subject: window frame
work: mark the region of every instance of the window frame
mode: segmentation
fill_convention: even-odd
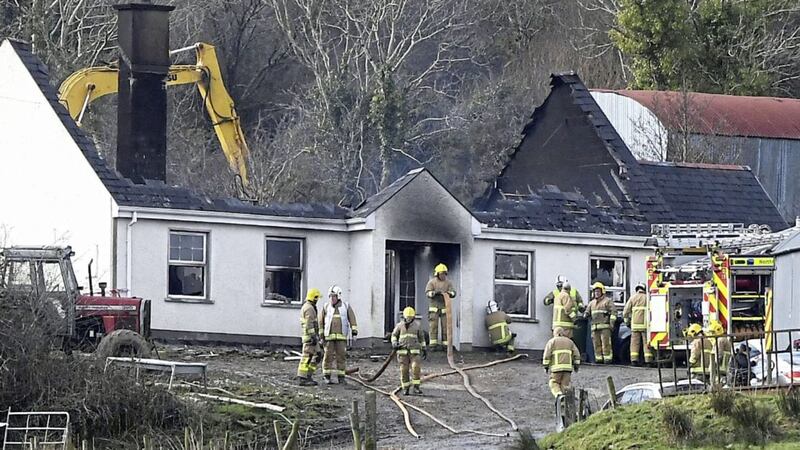
[[[262,282],[262,306],[285,307],[297,307],[301,306],[304,300],[303,296],[304,286],[306,282],[304,274],[307,269],[306,252],[306,240],[304,237],[284,236],[265,235],[263,239],[264,245],[263,249]],[[267,273],[269,270],[276,271],[288,271],[299,272],[300,278],[298,292],[298,299],[288,302],[267,299],[266,285]],[[289,266],[272,266],[267,264],[267,248],[269,241],[282,241],[299,242],[300,246],[299,265],[299,270]]]
[[[493,254],[493,288],[492,297],[494,300],[497,285],[528,286],[528,314],[519,314],[506,312],[510,317],[535,321],[536,319],[536,306],[533,300],[535,285],[533,278],[534,271],[533,266],[535,259],[535,252],[523,250],[511,250],[496,248]],[[498,279],[495,265],[498,254],[515,255],[522,255],[528,257],[527,273],[527,280]]]
[[[169,229],[167,236],[167,266],[166,299],[176,301],[196,302],[211,303],[209,294],[210,286],[209,241],[210,231],[198,230],[176,229]],[[171,266],[194,267],[203,267],[203,296],[178,295],[169,294],[169,272]],[[174,234],[201,236],[203,239],[203,262],[174,260],[171,257],[171,236]]]
[[[624,265],[623,287],[618,287],[606,285],[606,293],[622,292],[623,298],[621,305],[626,304],[630,297],[629,288],[629,280],[630,276],[629,272],[630,268],[630,256],[600,254],[589,254],[589,287],[596,281],[592,276],[593,264],[594,260],[603,260],[622,261]],[[589,298],[591,301],[592,295],[591,288],[590,287]],[[618,303],[617,306],[621,306]]]

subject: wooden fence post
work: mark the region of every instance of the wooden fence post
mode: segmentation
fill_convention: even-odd
[[[377,424],[376,417],[377,413],[376,400],[376,393],[373,391],[365,391],[365,411],[366,417],[364,450],[377,450]]]
[[[350,420],[354,443],[354,450],[361,450],[362,448],[361,444],[360,421],[358,407],[358,401],[353,399],[352,406],[352,410],[350,416]]]
[[[616,391],[614,382],[612,377],[608,375],[607,380],[607,384],[610,401],[611,409],[616,408],[617,404],[616,397]]]

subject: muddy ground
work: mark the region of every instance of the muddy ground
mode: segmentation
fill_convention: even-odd
[[[167,346],[161,358],[208,362],[209,384],[239,393],[250,391],[272,392],[264,401],[294,403],[294,412],[303,410],[305,402],[309,408],[331,405],[321,414],[310,412],[314,419],[304,424],[305,430],[334,430],[327,434],[312,440],[310,448],[352,448],[347,416],[353,399],[360,400],[363,409],[364,388],[352,382],[345,386],[320,384],[316,387],[300,387],[295,385],[296,361],[284,361],[280,349],[251,349],[239,347],[191,347]],[[522,428],[529,429],[538,437],[554,431],[555,423],[553,398],[547,385],[548,376],[543,370],[539,357],[528,358],[468,372],[473,387]],[[513,437],[502,438],[465,434],[455,435],[419,413],[411,410],[411,421],[422,439],[416,439],[406,431],[399,408],[387,397],[377,394],[379,448],[427,449],[464,448],[480,449],[501,448],[513,441]],[[423,383],[424,396],[410,396],[407,401],[425,409],[455,429],[470,429],[487,432],[512,432],[509,424],[493,413],[480,401],[465,391],[460,375],[451,375]],[[657,381],[658,370],[632,367],[584,365],[580,372],[573,376],[573,385],[587,389],[595,411],[607,400],[606,377],[612,376],[618,389],[630,383],[645,381]],[[362,374],[374,373],[382,361],[370,359],[368,351],[360,350],[349,353],[348,367],[359,367]],[[465,366],[480,364],[507,357],[500,354],[476,351],[468,353],[456,353],[456,363]],[[399,383],[399,366],[394,362],[373,385],[384,390],[393,390]],[[423,375],[449,370],[445,353],[436,351],[423,364]],[[318,372],[316,379],[322,381]]]

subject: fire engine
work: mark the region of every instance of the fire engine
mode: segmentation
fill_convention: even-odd
[[[675,340],[683,336],[683,330],[695,322],[707,330],[711,321],[718,320],[728,334],[736,334],[736,340],[757,336],[772,330],[772,292],[775,258],[767,254],[770,249],[786,237],[786,232],[772,233],[767,226],[749,226],[737,224],[657,224],[652,226],[652,237],[646,245],[656,247],[655,255],[647,258],[648,302],[649,317],[648,332],[650,346],[655,349],[685,349],[685,344],[679,345]]]

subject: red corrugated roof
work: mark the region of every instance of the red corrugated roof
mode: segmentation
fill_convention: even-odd
[[[800,139],[800,100],[785,98],[740,96],[698,93],[685,93],[673,91],[607,90],[598,89],[593,91],[615,93],[632,99],[651,110],[667,128],[681,130],[685,129],[693,133],[735,136]]]

